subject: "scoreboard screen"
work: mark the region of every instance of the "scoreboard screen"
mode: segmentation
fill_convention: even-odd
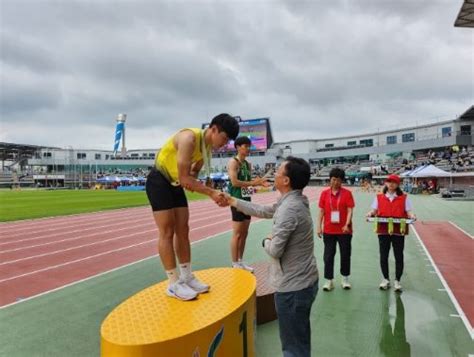
[[[243,120],[239,122],[240,129],[239,130],[239,136],[246,136],[250,138],[252,144],[251,147],[251,151],[264,151],[268,149],[271,144],[268,139],[268,135],[269,127],[268,118],[263,118],[261,119],[255,119]],[[221,152],[226,152],[235,151],[234,145],[234,141],[229,141],[229,143],[218,151]],[[210,125],[208,124],[203,124],[202,128],[206,128]]]

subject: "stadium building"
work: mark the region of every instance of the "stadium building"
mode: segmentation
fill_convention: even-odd
[[[363,134],[320,139],[297,140],[284,142],[274,142],[270,118],[240,120],[241,134],[250,137],[252,142],[252,150],[249,159],[259,174],[266,172],[284,159],[288,155],[303,157],[312,164],[314,178],[326,178],[331,167],[335,165],[342,166],[351,174],[356,175],[373,167],[384,168],[379,174],[403,171],[406,165],[412,163],[419,165],[430,161],[445,171],[474,171],[474,153],[472,149],[474,142],[472,131],[474,124],[474,105],[457,118],[428,124],[411,126],[406,128],[374,132]],[[127,175],[131,177],[145,177],[148,170],[154,163],[155,155],[160,150],[155,148],[135,150],[118,150],[117,139],[113,150],[100,150],[47,147],[0,143],[0,152],[2,159],[2,173],[0,183],[5,187],[14,184],[25,186],[33,185],[50,187],[65,186],[85,187],[93,185],[100,178],[109,175]],[[228,160],[236,153],[232,141],[224,149],[213,153],[213,158],[211,163],[213,172],[225,171]],[[453,163],[450,154],[444,155],[447,151],[456,153],[463,150],[465,151],[463,164]]]

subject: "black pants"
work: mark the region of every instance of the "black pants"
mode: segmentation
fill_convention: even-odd
[[[346,276],[350,276],[351,256],[351,246],[352,234],[324,234],[323,238],[324,242],[324,265],[325,263],[324,271],[325,279],[330,280],[334,279],[334,260],[336,252],[336,244],[339,243],[340,255],[340,271],[341,275]]]
[[[404,253],[405,237],[397,235],[379,235],[380,265],[384,278],[388,280],[389,278],[389,269],[388,262],[390,247],[393,246],[394,253],[396,266],[396,280],[400,281],[403,273],[404,265]]]

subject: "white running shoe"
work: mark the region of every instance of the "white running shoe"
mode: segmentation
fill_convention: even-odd
[[[397,280],[395,280],[394,283],[394,288],[395,292],[402,292],[402,287],[399,281]]]
[[[323,287],[323,290],[326,291],[332,291],[334,288],[333,280],[327,280]]]
[[[382,290],[386,290],[390,288],[390,281],[386,279],[383,279],[379,286],[380,289]]]
[[[341,285],[343,289],[348,290],[352,288],[351,283],[349,281],[349,277],[347,276],[343,276],[342,280]]]
[[[166,292],[168,296],[176,298],[180,300],[187,301],[195,299],[198,295],[197,292],[190,288],[183,280],[180,279],[174,283],[170,284],[169,285]]]
[[[242,262],[239,262],[242,267],[242,268],[251,273],[255,272],[254,271],[254,268],[248,265],[244,262],[240,261]]]
[[[245,269],[243,265],[239,262],[235,262],[237,263],[232,263],[232,267],[234,268],[241,269]]]
[[[187,285],[198,294],[208,292],[210,288],[210,286],[201,282],[192,274],[188,279],[184,280],[186,284]]]

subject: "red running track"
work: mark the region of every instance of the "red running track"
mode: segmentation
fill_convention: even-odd
[[[436,222],[425,222],[416,222],[414,226],[419,236],[456,299],[467,318],[472,328],[474,325],[474,293],[472,279],[474,275],[473,263],[474,259],[474,240],[465,233],[450,223],[438,221]]]
[[[68,216],[14,222],[0,224],[0,307],[42,294],[138,261],[156,255],[158,234],[149,206]],[[196,242],[217,234],[223,233],[231,229],[230,213],[228,208],[220,208],[209,200],[190,202],[190,241]],[[274,203],[279,195],[274,193],[257,195],[253,201],[260,203]],[[308,188],[304,191],[312,203],[316,202],[319,190],[312,188]]]

